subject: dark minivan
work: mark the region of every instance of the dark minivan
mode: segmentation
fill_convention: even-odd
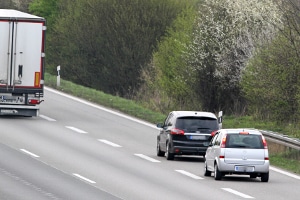
[[[161,129],[157,138],[157,156],[166,156],[167,160],[173,160],[175,155],[200,155],[204,156],[205,154],[213,134],[215,131],[219,130],[219,126],[217,117],[212,113],[208,112],[192,111],[171,111],[163,124],[157,124],[157,127]]]

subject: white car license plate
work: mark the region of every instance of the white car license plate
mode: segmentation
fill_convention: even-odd
[[[240,172],[254,172],[254,166],[235,166],[235,171]]]

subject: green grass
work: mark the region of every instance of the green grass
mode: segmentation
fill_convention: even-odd
[[[133,101],[122,98],[117,96],[113,96],[94,89],[84,87],[62,79],[61,78],[60,87],[57,87],[56,77],[46,73],[45,78],[45,85],[52,88],[74,95],[109,108],[111,108],[129,115],[146,121],[155,124],[159,122],[163,122],[165,118],[167,113],[162,113],[154,112],[149,109],[145,108]],[[228,116],[224,115],[223,120],[223,128],[253,128],[265,130],[270,130],[275,132],[279,132],[283,133],[292,137],[300,138],[300,129],[294,126],[282,127],[277,125],[273,122],[268,122],[257,120],[250,116],[244,116],[240,117],[232,116]],[[300,157],[293,158],[289,153],[285,153],[270,155],[271,164],[291,171],[300,174]]]
[[[270,154],[270,164],[278,167],[283,168],[287,170],[295,173],[300,174],[300,152],[296,150],[292,151],[289,151],[281,153],[275,154]]]
[[[233,116],[226,116],[226,114],[223,118],[223,128],[254,128],[263,130],[267,130],[280,133],[296,138],[300,138],[300,128],[298,124],[296,125],[290,125],[292,124],[286,125],[279,125],[274,122],[258,120],[254,118],[251,116],[243,116],[239,117]]]
[[[154,112],[152,110],[145,108],[138,104],[133,101],[122,98],[117,96],[113,96],[97,90],[81,86],[65,80],[60,79],[60,87],[57,87],[56,77],[46,73],[45,78],[45,85],[52,88],[71,94],[75,96],[80,97],[95,103],[100,104],[103,106],[117,110],[129,115],[155,124],[159,122],[163,122],[165,118],[165,114]]]

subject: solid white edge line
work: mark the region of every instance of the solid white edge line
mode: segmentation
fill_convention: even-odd
[[[203,178],[198,176],[184,170],[174,170],[182,174],[192,178],[195,179],[200,180],[201,179],[205,179]]]
[[[82,180],[86,181],[90,183],[95,184],[96,182],[87,178],[75,173],[73,173],[73,175],[81,179]]]
[[[39,114],[41,115],[38,116],[49,121],[56,121],[56,120],[51,118],[44,115]]]
[[[237,191],[230,188],[220,188],[226,191],[241,197],[249,199],[255,198],[254,197],[247,195],[243,193]]]
[[[295,174],[290,173],[277,168],[270,166],[269,168],[272,170],[285,175],[296,179],[300,180],[300,176],[299,176]]]
[[[98,109],[101,110],[105,111],[109,113],[114,114],[119,116],[136,122],[147,126],[152,128],[159,129],[156,126],[156,125],[140,120],[129,116],[115,111],[113,111],[109,109],[99,105],[97,105],[94,103],[89,102],[87,101],[65,93],[59,91],[45,86],[44,88],[47,90],[60,95],[76,101],[90,106]]]
[[[39,156],[24,149],[19,149],[22,151],[27,154],[36,158],[41,157]]]
[[[77,132],[80,133],[86,134],[87,132],[77,128],[70,126],[64,126],[67,128]]]
[[[104,139],[99,139],[97,140],[108,145],[115,147],[123,147],[119,145]]]
[[[154,162],[161,162],[157,160],[142,154],[134,154],[134,155],[149,161]]]

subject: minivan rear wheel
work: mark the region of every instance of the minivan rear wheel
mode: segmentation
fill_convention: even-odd
[[[164,156],[165,152],[161,151],[158,139],[157,141],[157,156],[161,157]]]
[[[169,160],[173,160],[174,158],[174,154],[172,153],[170,153],[170,144],[168,141],[166,148],[166,159]]]
[[[214,169],[214,176],[215,180],[221,180],[222,178],[222,174],[219,170],[217,164],[215,164]]]

